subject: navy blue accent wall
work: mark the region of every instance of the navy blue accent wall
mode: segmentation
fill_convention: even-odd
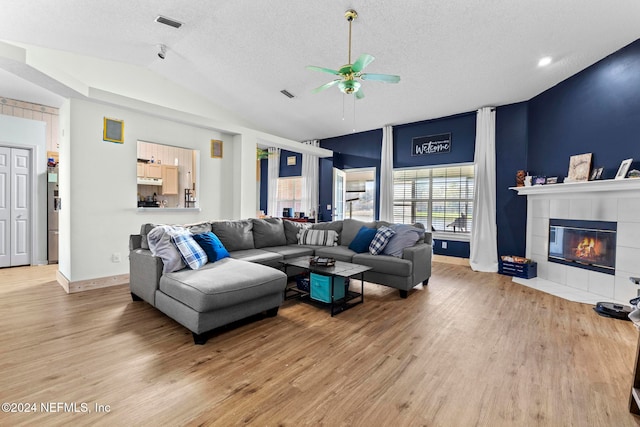
[[[516,174],[518,170],[527,170],[527,160],[528,104],[525,102],[496,108],[496,215],[498,256],[509,255],[524,256],[526,248],[526,224],[527,204],[526,197],[517,195],[517,193],[509,188],[516,186]]]
[[[280,160],[279,177],[294,177],[301,176],[302,154],[282,149],[280,153]],[[296,158],[296,164],[288,166],[287,163],[287,158],[293,156]]]
[[[394,168],[398,168],[474,162],[476,124],[476,111],[443,118],[395,126],[393,130],[394,142]],[[452,144],[450,153],[431,154],[422,156],[411,156],[412,138],[444,133],[451,133]]]
[[[266,213],[267,213],[268,188],[268,159],[261,159],[260,162],[260,205],[259,209]]]
[[[334,151],[333,162],[333,166],[340,169],[365,168],[372,167],[376,167],[376,189],[374,213],[376,219],[379,219],[379,203],[380,195],[379,191],[380,173],[380,162],[382,143],[382,129],[375,130],[325,139],[320,141],[320,147]],[[331,170],[331,181],[321,181],[320,193],[327,190],[326,186],[330,186],[328,192],[332,194],[333,178]]]
[[[328,204],[333,208],[332,204],[333,180],[333,158],[321,158],[319,168],[319,201],[320,207],[319,211],[318,221],[325,221],[329,222],[332,221],[332,209],[327,209]]]
[[[470,258],[470,247],[469,242],[463,242],[457,241],[447,240],[433,239],[433,250],[434,254],[441,255],[464,258]],[[447,241],[447,249],[442,248],[442,242]]]
[[[622,160],[630,157],[640,161],[640,145],[638,141],[640,133],[640,39],[607,57],[590,67],[542,93],[529,101],[528,167],[532,174],[563,177],[567,175],[570,155],[593,153],[593,167],[604,167],[604,178],[613,178]],[[638,168],[638,163],[634,162],[631,168]]]

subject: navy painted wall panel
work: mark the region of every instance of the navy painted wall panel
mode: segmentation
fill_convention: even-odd
[[[570,155],[593,153],[593,167],[604,167],[604,178],[614,177],[621,161],[627,158],[640,159],[640,39],[537,96],[529,101],[528,167],[533,174],[551,176],[567,176]],[[634,162],[631,168],[638,168],[638,162]]]
[[[394,142],[394,168],[399,168],[473,162],[474,158],[476,125],[476,111],[443,118],[395,126],[393,130]],[[419,156],[412,156],[412,138],[438,134],[451,133],[451,153],[442,153]]]
[[[268,159],[261,159],[260,162],[260,205],[259,209],[266,213],[267,213],[268,189]]]
[[[469,258],[470,254],[470,246],[469,242],[464,242],[448,240],[434,239],[433,251],[435,255],[453,256],[451,257]],[[442,248],[442,242],[447,242],[447,248],[445,249]]]
[[[320,206],[318,220],[321,221],[332,221],[332,209],[327,209],[327,205],[332,205],[333,179],[333,158],[321,158],[319,168],[319,202]]]
[[[496,215],[498,255],[509,255],[524,256],[526,247],[526,225],[527,203],[525,196],[518,196],[516,192],[508,188],[516,185],[515,178],[517,170],[527,170],[527,128],[528,106],[526,102],[499,107],[496,110]]]
[[[302,154],[286,150],[281,150],[280,159],[280,164],[279,177],[292,177],[301,176]],[[287,166],[287,158],[292,156],[296,158],[296,163],[294,165]]]

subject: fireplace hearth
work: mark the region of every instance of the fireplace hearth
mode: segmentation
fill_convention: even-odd
[[[548,261],[615,275],[616,243],[617,223],[605,221],[590,221],[555,219],[549,219]]]

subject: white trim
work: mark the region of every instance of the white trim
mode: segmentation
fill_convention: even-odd
[[[628,178],[615,180],[616,179],[578,182],[572,182],[557,184],[550,184],[534,186],[516,187],[508,187],[512,190],[517,191],[519,195],[557,194],[568,193],[603,192],[636,190],[640,189],[640,179]]]
[[[475,162],[465,162],[461,163],[440,164],[420,166],[415,166],[399,168],[394,168],[393,171],[417,170],[426,169],[443,168],[454,167],[475,166]]]

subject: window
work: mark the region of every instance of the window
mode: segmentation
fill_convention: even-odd
[[[278,178],[277,207],[276,212],[281,213],[286,208],[293,208],[293,212],[301,212],[302,184],[302,177],[288,177],[286,178]]]
[[[436,233],[452,233],[462,236],[470,236],[471,230],[471,221],[473,214],[474,166],[469,165],[433,168],[394,170],[394,222],[401,223],[422,223],[427,230],[431,229]]]

